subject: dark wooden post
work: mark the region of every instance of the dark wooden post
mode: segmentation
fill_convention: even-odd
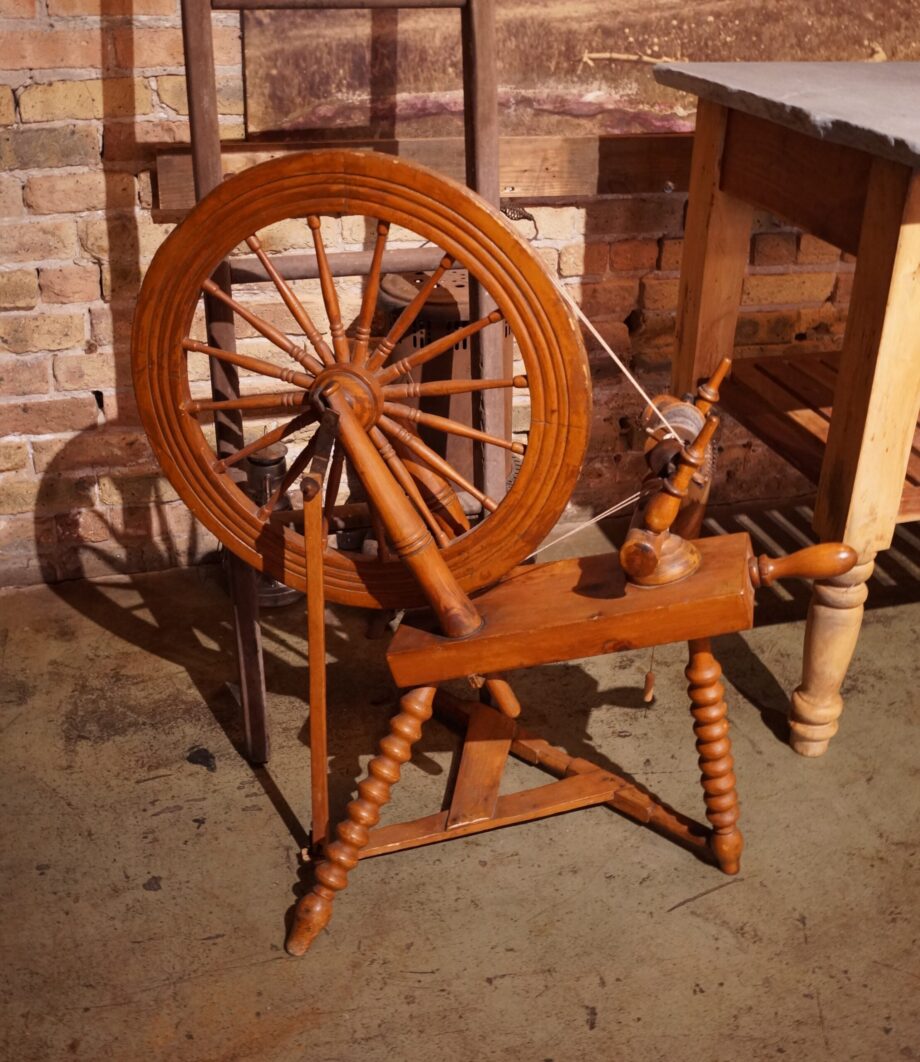
[[[196,199],[200,200],[222,181],[220,137],[210,7],[209,0],[181,0],[183,36]],[[268,761],[269,751],[264,670],[257,593],[257,572],[231,553],[228,559],[228,581],[232,600],[241,702],[243,708],[247,757],[252,763],[259,764]],[[213,296],[207,294],[204,299],[209,345],[226,350],[235,351],[235,336],[232,310]],[[215,415],[218,455],[222,458],[240,449],[243,443],[242,416],[239,411],[217,411]],[[210,358],[212,392],[215,399],[236,398],[239,394],[238,375],[235,366]],[[229,295],[231,289],[229,265],[224,261],[214,275],[214,282]]]

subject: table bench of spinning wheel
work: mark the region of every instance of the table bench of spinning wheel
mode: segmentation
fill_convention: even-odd
[[[331,150],[273,160],[234,177],[206,197],[164,243],[149,269],[138,303],[132,343],[135,386],[141,415],[158,459],[181,498],[224,544],[253,566],[309,594],[311,659],[324,596],[334,602],[385,609],[429,605],[435,631],[402,626],[387,653],[394,679],[407,691],[334,840],[324,845],[313,890],[300,901],[287,949],[301,954],[330,919],[333,899],[360,857],[390,852],[604,802],[694,848],[729,873],[736,873],[742,845],[724,697],[709,637],[751,627],[756,575],[746,534],[697,543],[700,564],[684,580],[655,588],[630,585],[614,553],[512,571],[542,540],[561,514],[581,466],[590,418],[590,381],[580,332],[543,266],[502,217],[460,184],[380,154]],[[539,740],[513,722],[521,710],[503,671],[676,641],[690,642],[688,674],[708,828],[666,807],[638,786]],[[378,828],[381,809],[436,703],[467,735],[449,811],[408,823]],[[493,298],[497,309],[395,362],[389,356],[446,270],[465,267]],[[384,251],[392,226],[408,230],[444,251],[440,264],[380,342],[370,342]],[[531,408],[527,446],[406,405],[412,397],[526,387]],[[407,373],[502,320],[511,333],[527,374],[507,379],[457,379],[421,384],[408,382]],[[355,324],[347,335],[322,233],[322,217],[353,216],[367,219],[375,243]],[[258,235],[276,221],[305,217],[310,230],[328,326],[328,342]],[[420,438],[418,426],[517,452],[521,468],[504,499],[491,499]],[[211,275],[241,243],[252,250],[308,344],[300,343],[212,283]],[[213,294],[298,366],[210,346],[189,336],[201,292]],[[258,508],[240,487],[240,462],[251,452],[297,434],[317,419],[323,425],[302,448],[272,500]],[[328,534],[343,476],[362,486],[377,546],[373,556],[334,549]],[[188,356],[204,356],[290,386],[281,392],[193,398]],[[200,419],[227,410],[279,415],[281,422],[231,453],[213,452]],[[305,490],[303,534],[274,506],[316,457],[318,439],[335,429],[328,475],[313,499]],[[561,777],[546,786],[499,798],[498,785],[509,752]],[[477,675],[491,702],[465,704],[437,690],[438,682]],[[480,515],[466,516],[458,490],[479,501]]]

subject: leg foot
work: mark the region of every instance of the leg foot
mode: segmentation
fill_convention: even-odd
[[[293,924],[287,938],[286,949],[292,955],[303,955],[331,918],[335,894],[347,886],[349,872],[357,865],[360,851],[368,842],[370,830],[379,821],[381,808],[388,802],[392,786],[399,780],[402,765],[410,759],[412,746],[420,738],[422,725],[431,716],[435,687],[420,687],[405,694],[400,700],[400,712],[390,721],[390,733],[379,742],[379,753],[369,764],[367,777],[358,785],[359,797],[348,804],[346,819],[336,827],[337,839],[325,848],[325,857],[316,868],[316,884],[298,903]]]
[[[737,826],[739,811],[724,690],[720,681],[721,667],[712,654],[709,638],[689,642],[690,655],[686,673],[698,753],[707,819],[712,827],[710,846],[720,868],[727,874],[738,874],[744,838]]]
[[[824,582],[815,582],[806,628],[802,682],[791,696],[790,743],[796,753],[810,757],[823,755],[837,730],[843,702],[839,692],[856,646],[868,590],[865,584],[873,570],[875,553],[861,555],[859,564],[846,574]]]

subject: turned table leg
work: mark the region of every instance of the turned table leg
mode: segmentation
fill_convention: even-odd
[[[722,669],[712,653],[709,638],[689,641],[689,662],[685,672],[688,679],[694,730],[707,818],[712,827],[710,846],[721,869],[728,874],[738,874],[744,838],[737,827],[739,811],[724,688],[720,681]]]
[[[358,785],[359,797],[348,804],[347,818],[336,827],[337,839],[325,847],[325,857],[315,869],[316,884],[298,903],[294,921],[286,942],[287,951],[293,955],[303,955],[315,938],[330,921],[335,894],[346,887],[349,873],[358,863],[360,850],[368,843],[371,828],[379,822],[381,808],[389,801],[392,786],[399,780],[401,766],[410,759],[412,747],[421,735],[422,724],[431,717],[433,699],[436,691],[435,687],[418,687],[401,696],[399,713],[390,721],[390,733],[379,742],[379,753],[369,764],[367,777]]]
[[[862,555],[861,562],[848,573],[830,580],[815,583],[808,613],[804,650],[803,679],[791,696],[790,743],[795,751],[803,756],[816,757],[823,754],[836,731],[843,706],[840,690],[856,646],[868,592],[866,585],[874,566],[874,553]]]

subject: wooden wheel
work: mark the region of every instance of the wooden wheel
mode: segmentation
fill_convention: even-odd
[[[303,536],[268,506],[258,507],[239,486],[241,458],[281,439],[304,440],[290,467],[286,486],[295,486],[308,454],[304,435],[314,418],[312,401],[321,393],[343,395],[355,419],[386,462],[386,471],[425,521],[456,581],[467,593],[493,582],[531,552],[561,515],[578,473],[586,444],[590,397],[587,362],[579,331],[543,266],[502,217],[466,188],[426,170],[382,154],[332,150],[276,158],[228,180],[199,203],[163,244],[150,266],[139,297],[132,340],[134,382],[141,416],[159,462],[181,498],[224,545],[257,568],[301,590],[306,586]],[[458,342],[501,321],[511,330],[525,373],[503,380],[455,379],[421,386],[421,394],[475,393],[492,388],[528,387],[531,418],[526,443],[484,435],[453,420],[423,413],[409,404],[420,389],[406,374],[410,368],[442,356]],[[417,580],[386,544],[387,514],[370,510],[379,548],[374,556],[328,546],[324,557],[325,589],[330,600],[356,605],[401,608],[424,602]],[[394,363],[391,350],[412,324],[446,268],[465,267],[494,299],[497,310]],[[444,252],[439,265],[382,340],[370,339],[385,246],[396,225]],[[313,243],[328,330],[324,334],[290,284],[279,275],[258,234],[277,222],[305,217]],[[367,218],[374,254],[354,324],[346,330],[335,279],[324,246],[322,218]],[[494,502],[420,438],[417,425],[515,452],[522,463],[505,498]],[[210,278],[221,262],[241,244],[255,254],[288,310],[297,342],[248,306],[224,296]],[[193,320],[203,290],[226,302],[239,320],[272,343],[278,357],[228,352],[191,339]],[[211,358],[234,365],[278,389],[278,379],[288,387],[221,403],[193,396],[189,361]],[[259,427],[237,455],[219,460],[206,432],[216,407],[278,417],[274,428]],[[327,479],[325,512],[331,518],[343,474],[351,481],[358,462],[340,436]],[[482,511],[467,517],[458,502],[460,493],[476,498]]]

